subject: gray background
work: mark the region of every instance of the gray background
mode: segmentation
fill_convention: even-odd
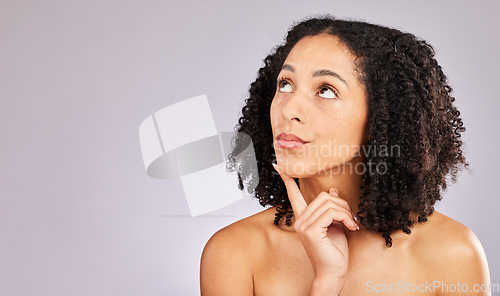
[[[472,229],[481,241],[488,257],[493,283],[500,283],[498,223],[499,196],[496,190],[500,162],[495,153],[498,144],[498,77],[500,44],[499,5],[493,1],[391,1],[257,1],[243,3],[214,1],[180,2],[127,0],[120,1],[0,1],[0,126],[1,130],[0,213],[0,295],[199,295],[199,260],[206,241],[220,228],[263,209],[256,200],[248,198],[205,216],[191,218],[179,180],[159,180],[148,177],[143,166],[138,138],[138,125],[152,113],[172,103],[207,93],[218,131],[231,131],[235,125],[249,86],[270,49],[282,41],[291,23],[309,14],[325,13],[375,22],[411,32],[429,41],[436,49],[438,59],[449,78],[466,126],[465,148],[473,173],[464,172],[456,185],[450,187],[437,209]]]

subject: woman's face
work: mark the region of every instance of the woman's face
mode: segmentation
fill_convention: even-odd
[[[278,164],[287,174],[296,178],[303,178],[320,173],[337,172],[342,173],[341,168],[348,169],[346,164],[351,163],[354,158],[363,155],[361,146],[367,141],[365,134],[368,110],[365,89],[359,81],[356,75],[354,63],[355,56],[334,36],[322,34],[303,38],[294,46],[285,61],[277,80],[277,88],[270,109],[270,116],[274,140],[273,143]],[[286,141],[287,138],[277,138],[281,133],[293,134],[307,143],[301,144],[295,141]]]

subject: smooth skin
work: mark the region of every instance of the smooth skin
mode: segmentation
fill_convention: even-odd
[[[299,188],[292,177],[282,174],[277,165],[273,165],[284,181],[292,207],[297,218],[294,224],[295,230],[300,239],[313,266],[315,275],[315,283],[314,288],[309,295],[320,295],[324,293],[331,295],[339,295],[346,275],[348,270],[349,258],[349,252],[348,243],[340,222],[352,230],[360,230],[355,221],[351,210],[347,202],[338,196],[338,190],[335,188],[331,188],[328,193],[322,191],[308,206]]]
[[[319,35],[301,39],[290,52],[278,77],[278,86],[271,105],[270,115],[274,138],[282,132],[295,134],[307,142],[303,147],[290,150],[282,148],[274,142],[278,171],[285,184],[294,212],[291,226],[286,226],[282,218],[279,225],[273,225],[276,206],[234,223],[216,232],[206,244],[201,258],[200,279],[202,296],[249,295],[365,295],[371,292],[377,295],[455,295],[450,286],[459,284],[472,290],[476,284],[489,284],[489,273],[485,254],[477,238],[467,227],[436,211],[423,223],[415,223],[410,236],[399,230],[392,233],[393,247],[387,248],[381,234],[368,231],[361,225],[356,225],[352,212],[358,210],[361,175],[354,168],[363,161],[362,154],[356,153],[366,141],[367,95],[357,77],[354,65],[355,58],[337,38],[327,35]],[[462,295],[491,295],[491,293],[470,291]],[[417,286],[424,290],[409,292],[402,287]],[[299,178],[298,187],[293,178]],[[410,215],[416,220],[415,212]]]

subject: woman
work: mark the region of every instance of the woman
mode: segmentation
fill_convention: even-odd
[[[258,164],[259,180],[254,193],[262,205],[272,207],[228,226],[215,233],[205,246],[201,261],[201,295],[364,295],[368,292],[379,292],[385,295],[450,295],[467,288],[466,295],[490,295],[482,285],[489,284],[489,273],[484,252],[475,235],[465,226],[434,210],[433,206],[446,188],[446,175],[455,183],[459,171],[468,165],[462,153],[461,133],[465,130],[445,76],[435,59],[432,47],[413,35],[389,28],[362,22],[338,20],[328,15],[304,20],[293,27],[288,33],[285,44],[277,47],[266,59],[251,87],[237,130],[251,137]],[[242,149],[244,140],[237,136],[233,153]],[[238,166],[240,178],[248,178],[233,156],[233,166]]]

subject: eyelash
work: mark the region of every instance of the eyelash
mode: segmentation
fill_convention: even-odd
[[[322,84],[319,89],[326,88],[332,91],[336,97],[337,99],[339,96],[339,94],[337,90],[331,86],[327,84]],[[279,90],[280,89],[283,82],[290,83],[284,78],[279,78],[277,86]],[[334,100],[332,99],[325,99],[328,100]]]

